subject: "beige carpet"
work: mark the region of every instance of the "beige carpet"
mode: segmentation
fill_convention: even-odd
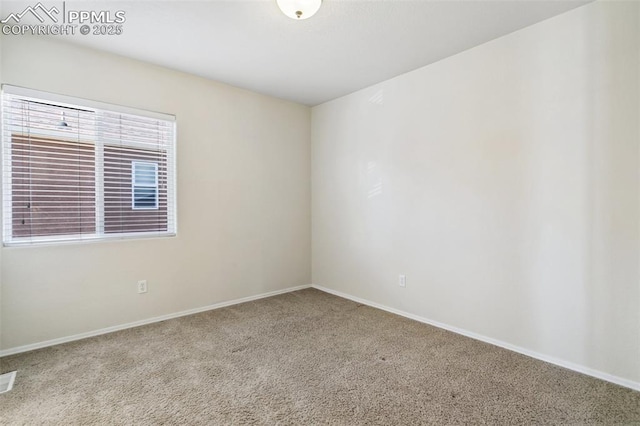
[[[342,425],[365,424],[397,425],[402,424],[571,424],[640,424],[640,393],[582,375],[464,337],[310,289],[5,358],[1,361],[3,371],[19,370],[14,390],[0,397],[0,424],[138,424],[329,424]]]

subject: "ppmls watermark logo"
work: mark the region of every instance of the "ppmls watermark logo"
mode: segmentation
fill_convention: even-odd
[[[86,35],[121,35],[123,31],[123,25],[126,20],[125,11],[121,10],[114,11],[106,10],[67,10],[65,1],[57,6],[47,7],[39,2],[34,6],[29,6],[19,12],[13,12],[0,21],[2,25],[2,34],[7,35],[73,35],[77,34]]]

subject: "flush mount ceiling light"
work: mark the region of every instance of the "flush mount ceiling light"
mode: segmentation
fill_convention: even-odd
[[[320,8],[322,0],[276,0],[279,7],[284,14],[293,19],[299,20],[306,19],[314,15]]]

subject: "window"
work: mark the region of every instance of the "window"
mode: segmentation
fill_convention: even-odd
[[[131,109],[40,92],[5,85],[2,92],[3,214],[3,240],[8,245],[45,242],[176,235],[175,174],[175,118],[169,115]]]
[[[134,161],[132,164],[132,207],[134,210],[141,209],[158,209],[158,164],[156,163]]]

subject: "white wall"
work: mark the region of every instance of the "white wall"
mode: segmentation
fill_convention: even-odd
[[[593,3],[457,55],[312,109],[312,269],[315,284],[525,349],[640,384],[639,177],[639,4],[634,2]],[[400,272],[407,275],[407,288],[396,285]]]
[[[189,75],[116,56],[44,39],[6,36],[2,40],[2,82],[14,85],[138,108],[175,114],[177,118],[178,194],[178,237],[174,238],[2,249],[2,348],[7,349],[204,306],[219,302],[310,283],[310,111],[308,107],[260,95]],[[136,295],[136,280],[148,279],[149,293]]]

